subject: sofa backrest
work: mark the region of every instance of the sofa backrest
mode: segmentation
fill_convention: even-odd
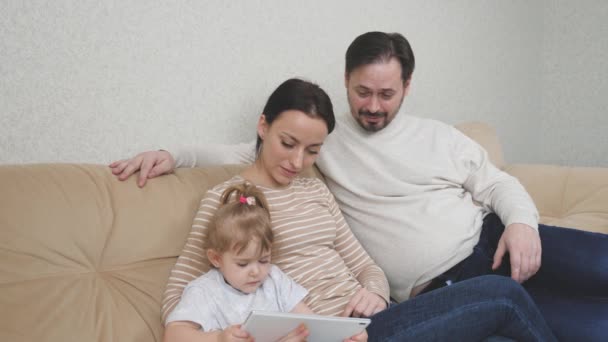
[[[208,188],[234,175],[241,168],[228,166],[208,169],[177,170],[174,174],[154,179],[141,190],[135,184],[135,177],[120,183],[104,165],[50,164],[43,165],[0,166],[0,304],[0,341],[157,341],[161,340],[160,301],[171,268],[184,243],[200,200]]]
[[[160,341],[162,332],[160,320],[160,301],[170,270],[182,248],[201,198],[207,189],[237,174],[243,166],[225,166],[201,169],[180,169],[169,175],[153,179],[143,188],[137,188],[134,176],[124,182],[118,181],[105,165],[63,164],[0,166],[0,341],[104,341]],[[591,169],[575,170],[555,167],[507,165],[506,170],[517,176],[531,193],[544,218],[575,227],[588,227],[608,233],[606,205],[608,201],[608,169]],[[488,150],[491,160],[500,167],[504,166],[500,145],[493,129],[484,124],[471,123],[458,128],[477,141]],[[315,170],[309,170],[308,175],[320,176]]]
[[[137,188],[134,177],[120,183],[110,172],[108,166],[76,164],[40,164],[32,165],[0,166],[0,305],[0,341],[160,341],[162,332],[160,321],[160,301],[170,270],[182,248],[200,200],[209,187],[233,177],[243,166],[225,166],[201,169],[181,169],[170,175],[153,179],[143,188]],[[488,136],[479,127],[467,132],[482,137]],[[317,169],[307,170],[305,175],[321,177]]]
[[[505,167],[505,162],[502,147],[495,129],[487,123],[479,122],[466,122],[455,125],[455,127],[481,145],[487,152],[492,163],[501,169]]]

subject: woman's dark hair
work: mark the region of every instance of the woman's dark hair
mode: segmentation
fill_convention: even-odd
[[[360,66],[380,62],[387,62],[394,57],[399,61],[402,71],[401,77],[403,82],[408,81],[413,73],[415,65],[415,60],[413,52],[409,43],[405,37],[398,33],[372,32],[367,32],[357,37],[349,46],[346,53],[346,65],[345,69],[347,76],[355,69]]]
[[[279,117],[282,112],[289,110],[297,110],[302,112],[313,118],[320,118],[327,124],[328,134],[332,132],[335,126],[335,120],[332,103],[327,93],[316,84],[301,79],[293,78],[285,81],[272,93],[268,99],[263,111],[267,123],[271,125],[274,120]],[[258,135],[256,146],[256,150],[259,151],[262,141]]]

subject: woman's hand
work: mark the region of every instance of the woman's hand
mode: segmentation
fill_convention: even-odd
[[[301,324],[293,330],[287,335],[278,340],[277,342],[302,342],[306,341],[309,334],[308,328],[303,324]]]
[[[341,316],[348,317],[369,317],[385,309],[386,309],[387,305],[384,299],[378,295],[369,291],[365,288],[361,288],[351,299],[347,305]]]
[[[365,329],[362,332],[347,339],[343,342],[366,342],[368,339],[368,335]]]
[[[167,151],[162,150],[160,151],[150,151],[141,153],[130,159],[125,159],[113,162],[109,166],[111,169],[113,174],[117,176],[121,181],[126,179],[139,170],[140,172],[137,183],[139,187],[143,187],[148,179],[164,174],[172,172],[175,167],[175,161],[171,154]]]
[[[218,339],[222,342],[253,342],[254,340],[247,331],[241,329],[241,325],[232,325],[223,330]]]

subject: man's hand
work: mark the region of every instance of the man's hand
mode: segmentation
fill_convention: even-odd
[[[114,162],[108,166],[112,169],[112,173],[117,176],[119,180],[123,181],[140,169],[140,172],[137,183],[139,187],[143,187],[148,179],[171,172],[175,169],[175,160],[169,152],[160,150],[162,151],[150,151],[141,153],[130,159],[125,159]]]
[[[232,325],[223,330],[220,336],[219,340],[222,342],[253,342],[254,340],[249,333],[242,329],[241,330],[241,325]]]
[[[385,309],[386,309],[387,305],[384,299],[378,295],[369,291],[365,288],[361,288],[351,299],[347,305],[341,316],[348,317],[369,317]]]
[[[511,278],[520,283],[524,282],[535,274],[539,269],[541,265],[541,255],[542,251],[540,238],[538,232],[530,226],[519,223],[515,223],[507,226],[500,239],[498,245],[494,258],[492,269],[495,270],[499,267],[506,252],[508,251],[510,256],[511,272]]]

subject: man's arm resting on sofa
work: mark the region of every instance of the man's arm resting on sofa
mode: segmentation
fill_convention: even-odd
[[[140,153],[131,158],[115,161],[109,165],[113,174],[117,176],[119,180],[125,180],[131,176],[135,172],[140,171],[137,183],[139,187],[143,187],[148,179],[172,172],[177,167],[200,167],[225,164],[245,164],[252,163],[255,159],[255,141],[251,142],[231,145],[215,144],[208,144],[197,147],[183,148],[172,148],[168,150],[149,151]]]

